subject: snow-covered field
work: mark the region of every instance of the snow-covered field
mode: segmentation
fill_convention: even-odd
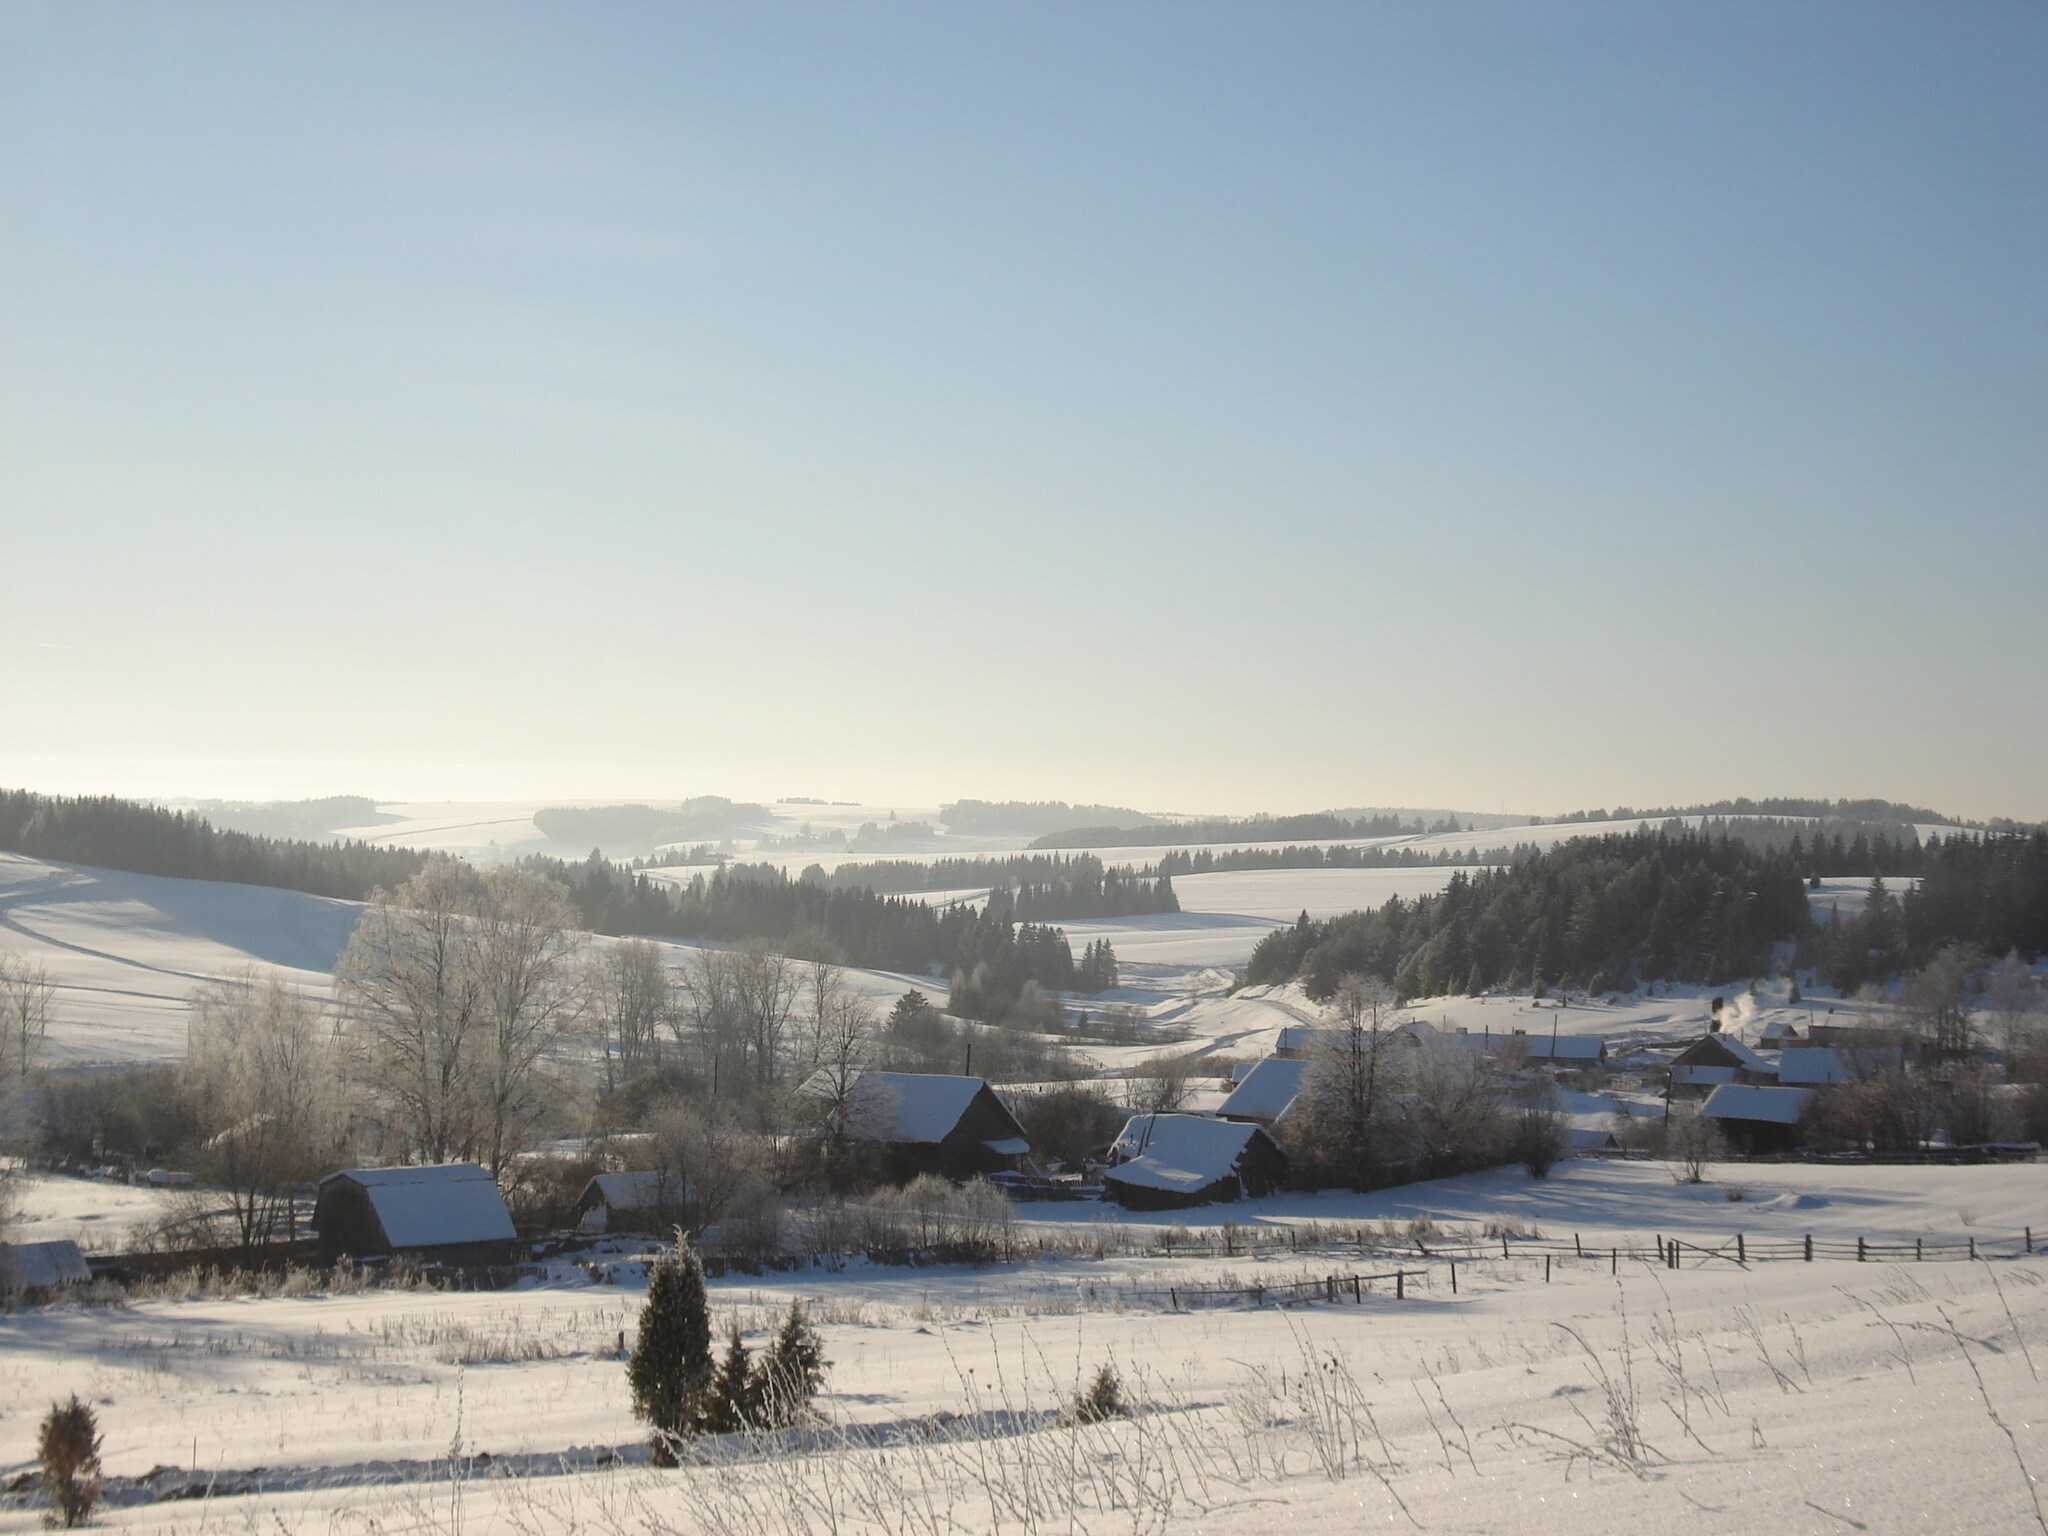
[[[718,1440],[676,1472],[646,1468],[617,1346],[635,1328],[640,1284],[596,1285],[574,1269],[512,1292],[186,1297],[0,1315],[0,1487],[29,1464],[36,1415],[71,1390],[92,1400],[104,1432],[113,1529],[184,1531],[1300,1531],[1615,1532],[1670,1525],[1710,1532],[2038,1531],[2031,1478],[2048,1469],[2048,1284],[2044,1259],[1912,1264],[1568,1261],[1461,1262],[1455,1295],[1444,1263],[1338,1251],[1257,1258],[1070,1258],[982,1269],[853,1269],[713,1282],[714,1321],[736,1316],[757,1346],[792,1296],[820,1317],[830,1364],[821,1431],[760,1445]],[[1361,1197],[1300,1197],[1196,1214],[1198,1220],[1482,1223],[1504,1219],[1565,1237],[1821,1233],[2010,1234],[2044,1214],[2039,1169],[1740,1169],[1740,1181],[1683,1189],[1656,1165],[1572,1163],[1541,1184],[1507,1172]],[[1399,1302],[1383,1281],[1358,1303],[1173,1311],[1158,1288],[1385,1272],[1393,1263],[1416,1272]],[[1105,1360],[1116,1363],[1139,1416],[1085,1429],[1062,1424],[1057,1411]],[[33,1530],[41,1511],[0,1494],[0,1530]],[[158,1502],[133,1479],[161,1492],[211,1480],[222,1497]]]

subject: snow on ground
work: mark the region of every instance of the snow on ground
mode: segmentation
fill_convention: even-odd
[[[131,1236],[156,1224],[166,1212],[163,1192],[113,1181],[56,1175],[24,1174],[17,1179],[14,1191],[19,1200],[18,1223],[12,1234],[15,1241],[32,1242],[71,1240],[88,1252],[120,1252],[131,1248]]]
[[[189,997],[204,982],[244,966],[268,967],[309,992],[323,993],[360,910],[355,904],[269,888],[104,871],[0,853],[0,948],[44,966],[56,986],[48,1046],[55,1063],[170,1057],[183,1052]]]
[[[643,1283],[593,1284],[573,1269],[517,1291],[175,1298],[0,1314],[0,1485],[27,1466],[40,1409],[72,1390],[95,1403],[114,1486],[105,1524],[117,1530],[701,1531],[1355,1531],[1363,1526],[1564,1536],[1670,1526],[1706,1532],[2037,1530],[2028,1475],[2047,1470],[2048,1260],[1908,1264],[1695,1262],[1675,1272],[1639,1262],[1506,1260],[1461,1262],[1455,1295],[1444,1264],[1331,1251],[1255,1258],[1114,1256],[921,1271],[870,1267],[713,1282],[714,1320],[738,1319],[758,1347],[790,1297],[805,1297],[821,1320],[830,1371],[821,1407],[832,1429],[759,1447],[719,1440],[683,1471],[646,1469],[617,1346],[635,1330]],[[1663,1231],[1705,1243],[1732,1230],[1939,1233],[2010,1231],[2039,1213],[2040,1169],[1741,1169],[1741,1204],[1719,1184],[1683,1189],[1656,1165],[1571,1162],[1543,1184],[1507,1172],[1361,1197],[1300,1197],[1182,1215],[1196,1224],[1231,1219],[1532,1220],[1552,1234]],[[1382,1283],[1356,1303],[1174,1310],[1159,1289],[1385,1271],[1391,1262],[1422,1272],[1397,1302]],[[1147,1414],[1087,1431],[1060,1426],[1054,1411],[1110,1359]],[[253,1483],[250,1495],[146,1504],[127,1480],[164,1468],[155,1485]],[[0,1530],[32,1530],[41,1514],[18,1494],[0,1497]]]

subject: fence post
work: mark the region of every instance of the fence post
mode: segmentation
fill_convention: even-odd
[[[1738,1233],[1736,1237],[1738,1252],[1738,1263],[1746,1263],[1746,1247],[1744,1234]]]
[[[1969,1258],[1974,1261],[1977,1257],[1976,1244],[1973,1234],[1969,1239]]]
[[[1611,1251],[1611,1274],[1618,1275],[1618,1247],[1614,1247]]]
[[[1453,1259],[1450,1263],[1450,1270],[1451,1288],[1454,1295],[1458,1294],[1458,1287],[1456,1263]]]
[[[1177,1312],[1180,1310],[1180,1306],[1177,1293],[1177,1288],[1169,1287],[1169,1293],[1172,1309]]]
[[[1574,1236],[1575,1256],[1582,1258],[1584,1255],[1579,1234],[1575,1232]]]
[[[1804,1238],[1804,1261],[1811,1263],[1814,1257],[1812,1236],[1809,1232]]]
[[[1545,1254],[1545,1280],[1548,1284],[1551,1279],[1552,1260],[1550,1255]]]
[[[1504,1231],[1501,1238],[1503,1260],[1509,1258],[1509,1250],[1508,1237]]]
[[[1397,1270],[1395,1275],[1396,1281],[1396,1301],[1405,1300],[1405,1272]]]
[[[2025,1250],[2028,1254],[2032,1254],[2034,1250],[2031,1230],[2031,1226],[2025,1227]]]
[[[1866,1240],[1863,1236],[1859,1235],[1857,1242],[1857,1258],[1858,1262],[1866,1262]]]
[[[1916,1262],[1924,1260],[1923,1241],[1920,1237],[1916,1237],[1915,1242],[1916,1258]]]

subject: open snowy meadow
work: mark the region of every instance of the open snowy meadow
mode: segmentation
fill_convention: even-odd
[[[1660,1164],[1568,1162],[1545,1182],[1507,1171],[1365,1196],[1296,1196],[1173,1217],[1073,1220],[1073,1207],[1038,1207],[1016,1236],[1032,1259],[983,1269],[854,1267],[713,1281],[713,1326],[737,1320],[758,1347],[794,1297],[818,1318],[831,1364],[815,1427],[770,1437],[708,1437],[677,1470],[652,1469],[630,1410],[619,1341],[632,1339],[645,1280],[629,1252],[596,1271],[558,1264],[509,1292],[322,1291],[291,1283],[259,1296],[188,1289],[0,1315],[0,1531],[34,1529],[42,1516],[23,1485],[40,1407],[73,1390],[93,1403],[106,1436],[107,1527],[135,1531],[1330,1531],[1622,1531],[1657,1522],[1699,1531],[2038,1531],[2037,1478],[2048,1466],[2048,1260],[2024,1256],[2025,1227],[2048,1216],[2039,1169],[1721,1168],[1706,1186],[1678,1186]],[[1105,1362],[1120,1373],[1128,1412],[1090,1424],[1066,1411]],[[1683,1239],[1677,1268],[1658,1262],[1656,1242]],[[1855,1263],[1853,1238],[1895,1245]],[[1911,1261],[1914,1236],[1944,1257]],[[1823,1256],[1795,1257],[1808,1233]]]

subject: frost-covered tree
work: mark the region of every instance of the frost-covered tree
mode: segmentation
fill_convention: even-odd
[[[480,873],[451,860],[436,860],[394,892],[376,893],[335,971],[354,1077],[368,1100],[367,1107],[415,1155],[427,1161],[480,1157],[495,1171],[526,1144],[562,1097],[558,1066],[582,1023],[585,998],[562,888],[537,873],[509,868]]]
[[[245,969],[203,987],[195,998],[183,1071],[193,1113],[205,1138],[201,1151],[202,1172],[227,1195],[237,1241],[244,1248],[297,1235],[293,1190],[331,1168],[342,1141],[339,1070],[334,1028],[323,1007],[276,977]]]

